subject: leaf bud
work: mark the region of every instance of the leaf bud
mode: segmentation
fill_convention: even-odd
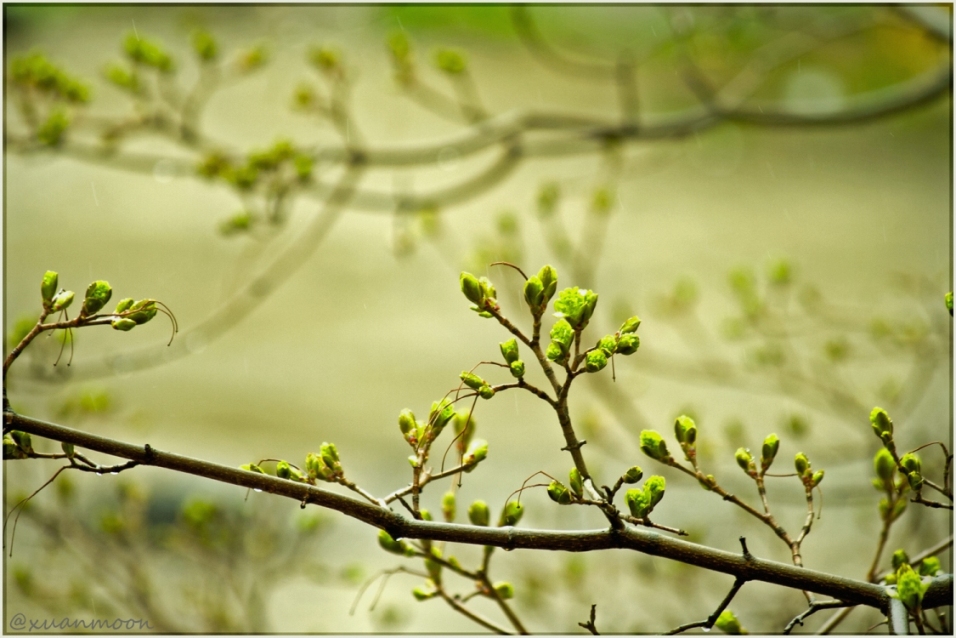
[[[465,465],[475,465],[487,458],[488,452],[488,442],[483,439],[474,439],[469,446],[468,450],[463,457],[462,463]]]
[[[643,473],[642,469],[638,466],[632,466],[622,475],[622,479],[623,483],[630,484],[634,484],[638,482],[643,477]]]
[[[597,344],[597,348],[601,349],[607,357],[612,356],[617,350],[617,341],[614,336],[608,335],[601,338]]]
[[[441,508],[444,520],[447,522],[453,522],[456,512],[456,497],[454,492],[448,491],[443,495],[441,503]]]
[[[651,511],[650,500],[650,496],[644,489],[631,489],[626,492],[625,497],[625,501],[632,515],[636,518],[644,519]]]
[[[435,430],[439,431],[444,428],[448,421],[455,416],[455,412],[453,404],[446,397],[441,400],[433,402],[429,414],[428,422]]]
[[[134,303],[128,310],[132,313],[127,317],[140,325],[145,324],[155,317],[158,311],[155,300],[149,299],[144,299]]]
[[[909,610],[914,612],[919,609],[927,586],[923,584],[919,575],[907,564],[902,564],[897,571],[897,596]]]
[[[414,414],[411,410],[406,408],[401,411],[398,420],[399,427],[403,435],[407,435],[415,430],[417,425]]]
[[[641,323],[641,319],[637,316],[632,316],[623,323],[620,329],[620,334],[628,334],[633,333],[637,330]]]
[[[496,291],[491,281],[486,277],[480,277],[479,282],[483,296],[486,300],[489,299],[496,299]]]
[[[481,500],[476,500],[468,507],[468,515],[470,523],[477,526],[488,526],[490,519],[490,512],[486,503]]]
[[[570,487],[574,494],[580,497],[583,495],[583,478],[576,467],[570,470],[569,475]]]
[[[492,398],[495,394],[495,389],[488,385],[484,385],[478,389],[478,393],[480,397],[486,400]]]
[[[765,438],[762,447],[761,467],[764,472],[770,467],[779,449],[780,441],[778,436],[772,433]]]
[[[737,463],[747,474],[751,474],[755,472],[754,461],[749,449],[741,447],[736,450],[735,457]]]
[[[666,484],[665,477],[655,475],[650,477],[645,481],[644,490],[648,493],[650,501],[650,507],[652,508],[658,504],[664,496]]]
[[[810,468],[810,463],[807,456],[804,453],[800,452],[795,455],[795,467],[797,474],[802,477],[806,475]]]
[[[289,463],[283,460],[277,463],[276,468],[276,477],[284,479],[292,479],[292,469],[293,469]]]
[[[484,300],[480,283],[476,277],[470,273],[466,272],[462,272],[460,276],[460,283],[461,289],[467,299],[477,306],[481,307]]]
[[[916,472],[921,473],[921,463],[919,457],[913,453],[907,453],[902,456],[900,460],[900,464],[904,469],[908,473]]]
[[[902,549],[897,549],[892,555],[891,559],[892,565],[894,570],[898,570],[902,565],[906,564],[910,564],[910,559],[907,553]]]
[[[305,464],[306,472],[311,478],[325,481],[329,481],[333,476],[334,472],[325,462],[320,455],[313,453],[309,453],[306,458]]]
[[[399,555],[406,556],[413,554],[413,549],[409,546],[407,542],[403,540],[397,541],[390,536],[385,530],[380,530],[378,536],[379,545],[388,552]]]
[[[410,455],[407,459],[409,463],[412,468],[416,468],[420,467],[420,463],[419,459],[417,455]]]
[[[552,480],[548,486],[547,491],[550,498],[558,504],[568,504],[572,502],[571,494],[567,487],[557,481]]]
[[[8,434],[3,437],[3,459],[18,459],[25,458],[25,454],[19,447],[12,437]]]
[[[30,434],[22,431],[13,430],[9,434],[18,447],[24,452],[30,454],[34,452],[32,445],[32,438]]]
[[[499,345],[501,353],[506,362],[510,364],[519,360],[520,356],[517,342],[515,338],[501,343]]]
[[[607,366],[608,359],[603,350],[598,349],[588,352],[585,358],[585,368],[589,374],[598,372]]]
[[[731,610],[725,609],[715,622],[715,627],[726,634],[731,635],[741,635],[747,633]]]
[[[556,271],[552,265],[544,265],[538,272],[537,277],[540,281],[543,287],[543,303],[548,303],[555,293],[558,280],[558,276]]]
[[[482,387],[487,385],[486,381],[471,372],[463,371],[460,375],[460,379],[469,387],[474,390],[478,390]]]
[[[58,283],[58,273],[53,271],[47,271],[44,275],[41,284],[41,296],[44,302],[44,306],[48,306],[52,301],[57,289]]]
[[[431,580],[427,580],[425,586],[413,588],[412,593],[416,600],[421,601],[425,601],[438,595],[438,592]]]
[[[111,327],[116,330],[124,331],[128,331],[136,327],[136,322],[130,318],[124,317],[116,317],[111,320]]]
[[[85,298],[81,313],[84,315],[94,315],[108,303],[112,294],[112,289],[108,282],[104,281],[93,281],[87,289]]]
[[[892,482],[896,471],[896,465],[891,453],[885,448],[880,448],[874,458],[874,468],[877,475],[885,484]]]
[[[953,291],[945,293],[944,302],[946,307],[952,316],[953,314],[953,299],[954,295]]]
[[[202,61],[207,62],[214,60],[217,56],[218,52],[218,46],[214,37],[208,32],[204,30],[198,30],[193,33],[192,41],[193,49]]]
[[[617,353],[627,356],[632,354],[638,350],[640,346],[640,339],[638,335],[634,334],[627,334],[621,336],[617,343]]]
[[[134,303],[134,298],[126,298],[119,301],[114,311],[114,314],[120,314],[125,312],[131,308]]]
[[[69,307],[75,296],[73,291],[62,290],[53,297],[51,302],[52,310],[56,312],[63,310]]]
[[[934,556],[931,556],[924,559],[919,566],[919,572],[920,576],[925,576],[934,577],[941,569],[941,564],[938,558]]]
[[[509,501],[504,507],[501,514],[498,525],[499,527],[508,526],[516,526],[524,514],[524,507],[517,501]]]
[[[502,581],[501,582],[495,583],[493,587],[498,596],[503,600],[507,600],[513,598],[515,593],[514,586],[510,582]]]
[[[244,464],[238,467],[242,470],[260,474],[265,474],[265,472],[259,465],[252,463],[247,463],[249,464]]]
[[[544,289],[543,285],[538,277],[532,276],[524,284],[523,292],[525,300],[532,312],[536,312],[545,305]]]
[[[324,442],[321,444],[319,454],[326,465],[335,472],[341,471],[341,467],[339,455],[336,447],[334,443]]]
[[[442,48],[436,51],[434,59],[435,64],[438,69],[450,75],[458,75],[464,73],[467,68],[467,62],[463,53],[455,49]]]
[[[61,443],[61,448],[68,458],[73,458],[75,454],[75,446],[71,443],[66,443]]]
[[[910,486],[914,491],[919,492],[922,487],[924,482],[922,477],[919,472],[910,472],[905,475]]]
[[[818,470],[812,474],[810,488],[817,487],[824,477],[825,471],[823,470]]]
[[[513,377],[519,379],[524,376],[526,371],[524,361],[518,360],[509,364],[509,369]]]
[[[655,460],[666,462],[670,457],[665,443],[660,434],[652,430],[643,430],[640,435],[640,445],[641,449],[646,455]]]
[[[679,443],[693,446],[696,441],[697,428],[695,422],[689,417],[685,415],[680,415],[675,421],[675,436]]]
[[[874,407],[870,414],[869,420],[874,431],[881,440],[885,443],[892,439],[893,429],[893,424],[887,412],[883,409],[879,407]]]
[[[702,488],[707,491],[712,491],[716,483],[715,477],[711,474],[709,474],[704,477],[699,477],[698,480],[699,483]]]

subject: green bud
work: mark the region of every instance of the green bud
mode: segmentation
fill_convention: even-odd
[[[426,584],[423,586],[417,587],[412,590],[412,593],[415,599],[419,601],[425,601],[438,595],[438,591],[435,587],[431,580],[426,580]]]
[[[447,522],[453,522],[456,512],[456,497],[454,492],[448,491],[443,495],[441,503],[441,508],[444,520]]]
[[[628,334],[633,333],[637,330],[641,323],[641,319],[637,316],[633,316],[626,320],[622,325],[620,329],[620,334]]]
[[[209,33],[203,30],[198,30],[193,34],[192,43],[194,50],[202,61],[206,62],[214,60],[217,56],[218,52],[218,46],[214,37]]]
[[[573,287],[562,290],[554,304],[556,311],[555,316],[564,319],[577,331],[583,330],[587,325],[589,320],[592,315],[599,296],[591,290],[582,290],[577,287]]]
[[[460,283],[461,289],[467,299],[480,308],[483,304],[484,298],[482,294],[482,289],[478,279],[470,273],[463,271],[460,275]]]
[[[154,318],[158,311],[155,300],[149,299],[144,299],[134,303],[129,309],[130,313],[128,317],[139,325],[145,324]]]
[[[122,317],[118,317],[111,320],[111,325],[113,329],[123,331],[128,331],[136,327],[136,322],[130,318]]]
[[[379,545],[388,552],[398,555],[407,556],[413,553],[413,549],[403,540],[397,541],[390,536],[385,530],[380,530],[378,536]]]
[[[923,584],[919,576],[907,563],[900,566],[897,572],[897,596],[909,610],[914,612],[920,608],[923,596],[928,586]]]
[[[509,582],[504,581],[493,584],[494,589],[500,599],[507,600],[513,598],[515,591],[513,585]]]
[[[568,504],[572,502],[571,494],[567,487],[557,481],[552,480],[547,489],[549,497],[558,504]]]
[[[340,68],[341,62],[341,54],[336,49],[329,47],[312,47],[309,53],[309,61],[318,69],[326,73],[330,73]]]
[[[60,290],[53,298],[51,302],[53,311],[56,312],[63,310],[69,307],[75,296],[73,291]]]
[[[482,439],[474,439],[469,446],[468,450],[463,457],[462,463],[465,465],[474,465],[482,461],[487,458],[488,450],[488,442]]]
[[[934,577],[941,569],[941,563],[937,557],[932,556],[924,559],[919,566],[919,572],[920,576]]]
[[[707,491],[711,491],[716,484],[715,477],[711,474],[705,476],[707,477],[698,478],[698,482],[703,489]]]
[[[621,336],[617,343],[617,353],[627,356],[632,354],[638,350],[640,346],[640,338],[635,334],[627,334]]]
[[[125,298],[118,303],[114,311],[114,314],[120,314],[129,310],[132,306],[135,301],[131,298]]]
[[[742,635],[748,633],[742,626],[731,610],[725,609],[718,618],[715,623],[715,627],[721,631],[729,635]]]
[[[425,558],[424,563],[426,569],[432,581],[436,583],[441,583],[441,573],[442,565],[438,562],[429,558]]]
[[[443,398],[442,400],[433,402],[429,414],[428,422],[435,431],[440,432],[445,426],[455,415],[454,407],[449,399]]]
[[[524,507],[517,501],[509,501],[502,510],[498,525],[499,527],[508,526],[513,526],[517,525],[523,515]]]
[[[405,409],[401,411],[398,420],[398,424],[403,435],[407,435],[415,430],[417,425],[414,414],[410,409]]]
[[[816,487],[823,480],[825,472],[824,470],[818,470],[812,474],[811,481],[811,487]]]
[[[585,358],[585,368],[589,374],[598,372],[607,366],[608,359],[603,350],[598,349],[588,352]]]
[[[638,482],[643,477],[643,473],[642,469],[638,466],[633,466],[627,470],[622,477],[623,482],[627,484],[634,484]]]
[[[478,393],[480,397],[486,400],[492,398],[495,394],[495,390],[491,386],[485,385],[478,389]]]
[[[887,439],[892,439],[893,429],[893,423],[886,411],[878,407],[874,407],[870,414],[869,420],[874,431],[885,443]]]
[[[625,497],[625,501],[632,515],[636,518],[643,519],[650,513],[651,509],[649,493],[642,489],[631,489],[626,492]]]
[[[292,469],[289,463],[283,460],[278,462],[276,468],[276,477],[284,479],[292,479]]]
[[[9,434],[20,450],[29,454],[34,452],[32,445],[32,438],[30,434],[22,431],[13,430]]]
[[[944,299],[946,308],[947,308],[951,315],[953,315],[953,299],[954,293],[951,291],[946,293]]]
[[[737,463],[746,473],[750,474],[755,471],[753,457],[748,449],[741,447],[735,452],[735,458]]]
[[[532,276],[525,282],[523,290],[524,297],[530,309],[535,312],[544,305],[545,301],[543,284],[538,277]]]
[[[95,281],[88,286],[81,314],[86,315],[94,315],[108,303],[112,294],[112,289],[108,282],[104,281]]]
[[[247,471],[255,473],[265,474],[265,471],[258,465],[253,463],[244,464],[238,467],[246,472]]]
[[[906,564],[906,565],[910,564],[910,560],[907,553],[902,549],[897,549],[892,555],[891,561],[894,570],[898,570],[902,565]]]
[[[650,507],[652,508],[658,504],[664,496],[666,484],[665,477],[655,475],[650,477],[645,481],[644,490],[648,493],[650,501]]]
[[[608,358],[615,353],[617,349],[617,341],[614,336],[608,335],[601,338],[597,344],[597,348],[601,349]]]
[[[514,378],[522,378],[525,374],[525,370],[526,372],[524,361],[518,360],[509,364],[509,369],[511,373]]]
[[[18,459],[25,458],[25,453],[21,450],[12,437],[8,434],[3,437],[3,459]]]
[[[874,458],[874,468],[877,475],[884,483],[892,482],[896,471],[896,465],[891,453],[885,448],[880,448]]]
[[[807,456],[804,453],[800,452],[795,455],[795,467],[797,474],[802,477],[806,475],[810,468],[810,463]]]
[[[73,458],[75,454],[75,448],[73,444],[64,442],[60,444],[63,451],[69,458]]]
[[[572,468],[569,473],[569,478],[571,490],[579,497],[583,495],[583,479],[577,468]]]
[[[468,509],[468,515],[470,523],[477,526],[488,526],[490,519],[490,512],[486,503],[481,500],[475,500]]]
[[[913,472],[920,473],[921,471],[921,462],[918,456],[913,453],[907,453],[902,456],[900,460],[900,464],[908,474]]]
[[[924,482],[920,473],[918,472],[910,472],[905,475],[910,486],[914,491],[919,492],[922,487]]]
[[[540,281],[543,287],[543,303],[548,303],[555,293],[558,280],[558,276],[556,271],[552,265],[544,265],[539,271],[537,277]]]
[[[412,468],[416,468],[420,467],[420,462],[417,456],[415,455],[410,455],[407,459],[409,463]]]
[[[499,344],[501,353],[506,362],[510,364],[519,360],[519,351],[516,339],[514,338]]]
[[[432,521],[433,519],[428,509],[422,508],[420,511],[420,515],[422,520],[427,521]],[[434,550],[432,551],[436,551],[438,550]]]
[[[487,385],[487,382],[477,375],[467,371],[463,371],[460,375],[460,379],[471,389],[478,390],[482,387]]]
[[[336,473],[341,472],[341,467],[339,455],[336,448],[335,443],[323,442],[320,447],[319,455],[326,466]]]
[[[43,277],[41,284],[41,296],[45,306],[49,305],[52,301],[58,285],[58,273],[53,271],[47,271]]]
[[[679,443],[691,446],[695,445],[697,431],[695,422],[689,417],[685,415],[680,415],[675,421],[675,436]]]
[[[305,465],[307,473],[311,478],[326,481],[331,480],[334,474],[333,470],[328,466],[320,455],[313,453],[309,453],[306,458]]]
[[[764,472],[770,467],[779,449],[780,442],[779,437],[775,434],[770,434],[765,439],[763,443],[762,450],[761,467]]]
[[[69,113],[63,107],[57,107],[52,110],[46,120],[41,124],[36,133],[37,139],[40,143],[49,146],[57,146],[62,142],[71,122]]]
[[[437,68],[442,71],[450,75],[458,75],[464,73],[467,68],[467,63],[464,54],[457,50],[444,48],[436,51],[434,59]]]
[[[640,435],[640,447],[643,452],[652,459],[664,462],[670,457],[666,445],[660,434],[652,430],[643,430]]]

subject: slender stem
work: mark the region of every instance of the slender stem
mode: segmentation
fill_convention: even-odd
[[[512,635],[509,631],[469,609],[447,594],[441,587],[438,591],[440,596],[444,600],[454,609],[463,615],[486,628],[500,635]]]

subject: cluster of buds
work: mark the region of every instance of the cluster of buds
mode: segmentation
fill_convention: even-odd
[[[124,41],[124,51],[129,59],[134,63],[154,68],[164,73],[171,73],[174,69],[173,60],[159,43],[140,37],[138,33],[129,33]]]
[[[923,485],[923,480],[921,470],[921,462],[918,456],[914,453],[906,453],[900,459],[900,465],[904,472],[910,486],[914,491],[919,492]]]
[[[901,563],[895,572],[896,580],[896,592],[890,595],[899,599],[910,612],[918,614],[921,610],[921,604],[926,591],[929,587],[929,583],[924,583],[920,575],[912,568],[908,562]]]
[[[565,319],[561,319],[555,323],[550,332],[551,341],[546,351],[547,358],[557,363],[562,364],[567,361],[570,353],[570,348],[574,338],[574,331],[571,325]]]
[[[467,59],[461,50],[446,48],[435,50],[434,58],[434,62],[437,69],[451,76],[461,75],[467,71]]]
[[[824,477],[824,470],[813,471],[808,457],[803,452],[798,452],[795,456],[794,464],[797,473],[807,490],[817,487]]]
[[[562,290],[559,294],[554,304],[556,312],[554,316],[564,320],[577,332],[582,331],[587,325],[594,311],[598,298],[597,294],[590,290],[583,290],[576,287],[572,287]]]
[[[664,496],[666,484],[664,477],[655,475],[650,477],[646,480],[642,489],[632,489],[627,491],[625,495],[625,501],[631,513],[635,518],[646,519]]]
[[[414,549],[406,540],[395,540],[384,530],[380,530],[378,537],[379,543],[382,548],[391,553],[403,556],[412,556],[416,553]]]
[[[333,443],[323,442],[320,447],[319,454],[309,453],[306,458],[305,467],[310,480],[334,481],[343,477],[344,473],[336,447]]]
[[[492,317],[491,311],[497,311],[499,308],[496,297],[496,291],[492,283],[485,277],[477,278],[469,272],[462,272],[460,276],[460,282],[461,290],[468,300],[472,302],[471,309],[483,317],[488,318]]]
[[[675,436],[687,460],[696,466],[696,444],[697,430],[695,422],[689,417],[685,415],[681,415],[675,419]]]
[[[731,610],[725,609],[718,617],[714,625],[717,629],[728,635],[744,635],[748,633],[744,628]]]
[[[885,456],[879,453],[874,461],[879,479],[885,485],[891,485],[896,463],[896,449],[893,434],[893,423],[887,412],[879,407],[874,407],[869,417],[872,428],[883,444],[886,452]],[[906,478],[909,485],[913,490],[919,492],[924,482],[922,475],[921,462],[918,456],[914,453],[906,453],[899,458],[898,466]]]
[[[544,265],[537,274],[528,278],[524,285],[523,292],[525,300],[534,316],[539,317],[543,314],[555,293],[558,279],[556,270],[551,265]]]
[[[20,459],[25,458],[34,453],[32,445],[32,438],[30,434],[21,431],[13,430],[3,436],[3,459]]]
[[[470,388],[474,390],[484,399],[491,399],[495,394],[495,390],[481,377],[473,373],[466,371],[462,371],[459,378]]]
[[[46,94],[53,98],[67,101],[73,103],[84,103],[89,101],[90,92],[87,86],[52,63],[41,53],[32,53],[28,55],[14,58],[10,66],[10,78],[14,86],[32,89]]]
[[[513,377],[520,379],[525,375],[525,364],[519,357],[519,352],[516,338],[513,338],[499,344],[501,353],[506,362]]]
[[[547,489],[548,494],[551,499],[559,504],[568,504],[580,500],[583,496],[584,485],[583,478],[577,468],[572,468],[569,473],[569,481],[570,489],[557,480],[552,480]]]
[[[241,191],[249,191],[256,187],[262,177],[275,174],[279,180],[306,182],[311,178],[313,169],[313,158],[307,153],[296,148],[289,140],[279,139],[270,147],[263,150],[255,150],[247,154],[243,161],[236,161],[221,152],[213,151],[204,156],[196,166],[196,171],[199,175],[208,179],[221,179]],[[248,226],[248,219],[244,225],[224,226],[222,230],[226,232],[241,230]]]

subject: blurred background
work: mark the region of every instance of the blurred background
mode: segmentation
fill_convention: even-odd
[[[118,298],[156,297],[172,308],[182,329],[170,346],[162,317],[129,333],[92,329],[36,341],[13,367],[6,386],[15,411],[89,431],[234,466],[269,457],[301,462],[324,441],[336,442],[348,477],[377,496],[402,487],[411,479],[396,416],[405,407],[421,416],[479,361],[497,360],[503,329],[472,314],[457,285],[462,268],[493,278],[505,314],[527,329],[517,273],[490,263],[505,259],[529,271],[554,263],[562,286],[589,286],[601,297],[586,337],[597,339],[633,313],[642,316],[640,351],[574,386],[570,408],[591,469],[607,485],[634,463],[669,480],[654,520],[688,530],[693,541],[736,552],[740,534],[758,556],[788,562],[789,551],[770,530],[639,451],[638,434],[648,427],[671,439],[673,418],[686,413],[697,419],[702,468],[755,506],[757,492],[733,461],[736,447],[756,449],[771,431],[781,436],[780,473],[801,450],[825,473],[823,514],[802,547],[807,567],[864,579],[876,550],[881,527],[871,459],[879,447],[866,418],[875,404],[892,414],[901,449],[952,439],[951,319],[942,298],[952,287],[952,170],[950,9],[805,6],[395,6],[5,6],[6,97],[4,322],[8,352],[39,315],[38,282],[49,268],[78,293],[93,279],[109,280]],[[298,504],[148,467],[111,477],[66,473],[25,507],[4,563],[7,621],[12,615],[145,618],[163,632],[477,632],[480,628],[439,601],[416,602],[410,592],[422,579],[396,573],[370,611],[378,580],[349,614],[362,583],[405,560],[379,550],[375,530],[332,512],[301,511]],[[532,632],[575,633],[595,602],[601,632],[658,633],[711,614],[733,579],[634,553],[571,554],[497,553],[491,577],[515,584],[515,609]],[[489,458],[463,481],[458,510],[480,497],[495,511],[535,471],[564,477],[571,466],[554,416],[530,396],[504,392],[476,408],[477,435],[489,441]],[[774,634],[806,606],[801,592],[748,583],[732,604],[745,628]],[[952,535],[951,512],[912,506],[893,527],[882,564],[897,547],[914,554]],[[541,488],[524,492],[525,527],[564,529],[603,528],[599,512],[553,504]],[[4,462],[6,511],[52,476],[55,461]],[[794,533],[807,511],[798,480],[780,478],[768,485],[772,511]],[[48,89],[30,78],[40,56],[63,71],[72,90]],[[858,610],[837,631],[862,632],[881,620],[877,611]],[[943,475],[939,448],[922,451],[927,476]],[[480,561],[479,547],[446,548],[468,566]],[[423,504],[437,514],[445,484],[424,493]],[[474,608],[494,618],[494,603],[476,599]],[[356,171],[345,166],[350,152],[366,159]],[[473,585],[463,580],[447,584],[466,595]]]

